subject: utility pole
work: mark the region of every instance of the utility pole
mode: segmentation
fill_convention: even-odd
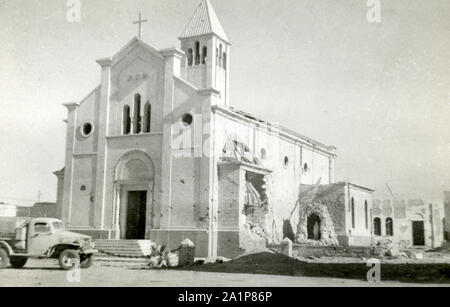
[[[387,188],[393,197],[395,201],[396,199],[397,201],[397,197],[394,193],[389,185],[389,184],[386,183]]]

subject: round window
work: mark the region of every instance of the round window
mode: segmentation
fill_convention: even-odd
[[[86,137],[92,134],[94,127],[93,129],[93,124],[91,123],[85,123],[84,125],[83,123],[82,130],[81,128],[83,136]]]
[[[193,122],[193,116],[191,114],[187,113],[182,116],[181,120],[184,126],[191,126]]]

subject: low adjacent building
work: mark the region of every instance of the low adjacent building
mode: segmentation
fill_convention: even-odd
[[[47,218],[56,218],[60,219],[61,217],[60,210],[58,210],[58,206],[57,203],[43,202],[42,203],[38,203],[34,204],[34,206],[30,208],[30,212],[29,217],[36,218],[44,217]]]
[[[444,240],[443,217],[444,209],[442,205],[433,204],[429,204],[422,200],[410,200],[406,201],[402,200],[375,200],[373,204],[373,227],[373,234],[376,242],[388,238],[399,244],[399,248],[420,247],[435,248],[441,246]]]
[[[299,201],[299,221],[297,229],[297,243],[312,245],[359,246],[370,246],[372,243],[372,229],[370,213],[372,209],[373,196],[374,190],[361,186],[350,183],[341,182],[332,184],[311,186],[302,185],[303,192]]]

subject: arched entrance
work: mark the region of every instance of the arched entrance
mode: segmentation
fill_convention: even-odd
[[[320,217],[316,214],[313,213],[308,217],[307,222],[307,227],[308,239],[310,240],[314,240],[318,241],[321,240],[321,221]]]
[[[146,238],[147,228],[151,226],[151,207],[153,194],[154,169],[152,160],[148,155],[141,151],[134,151],[126,154],[121,158],[116,168],[115,177],[115,214],[114,221],[116,232],[116,239],[126,239],[141,240]]]

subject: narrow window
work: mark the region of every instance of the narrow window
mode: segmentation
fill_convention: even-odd
[[[193,51],[194,50],[190,49],[188,51],[188,66],[192,66],[193,64]]]
[[[134,118],[133,129],[133,133],[137,134],[137,133],[141,132],[142,124],[142,118],[140,114],[141,97],[140,94],[136,94],[134,100]]]
[[[149,102],[148,101],[145,105],[144,112],[144,133],[150,133],[151,131],[151,106]]]
[[[130,111],[130,107],[127,105],[125,105],[123,109],[123,134],[126,135],[130,134],[131,130],[131,124]]]
[[[207,58],[207,47],[205,46],[203,47],[202,56],[202,64],[206,64]]]
[[[222,65],[225,71],[227,68],[227,55],[224,51],[223,56],[223,57],[222,61],[223,59],[223,63]]]
[[[216,48],[216,65],[219,65],[219,58],[220,60],[219,54],[219,50],[220,49]]]
[[[394,235],[393,228],[393,222],[392,218],[387,218],[386,221],[386,236],[392,236]]]
[[[368,203],[366,199],[365,204],[365,226],[367,230],[369,226],[368,223]]]
[[[381,236],[381,219],[377,217],[376,219],[375,217],[373,224],[374,222],[374,235],[379,236]]]
[[[222,46],[220,43],[219,50],[219,61],[218,59],[219,63],[219,66],[222,67]]]
[[[267,154],[265,148],[262,148],[260,154],[261,159],[264,159],[262,160],[266,159]]]
[[[351,199],[351,207],[352,223],[352,228],[355,229],[355,204],[353,196]]]
[[[195,65],[199,65],[200,63],[200,43],[197,41],[195,44]]]

